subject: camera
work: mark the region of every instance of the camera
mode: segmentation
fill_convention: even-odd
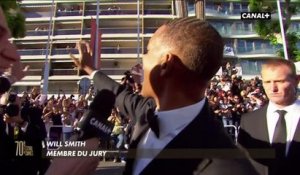
[[[134,83],[134,81],[130,72],[131,71],[125,71],[124,74],[125,75],[124,80],[129,82],[130,83]]]
[[[15,93],[10,93],[8,97],[8,103],[5,108],[4,110],[4,114],[5,113],[10,117],[17,116],[19,112],[19,106],[16,104],[15,103],[17,96],[17,94]]]
[[[131,75],[130,71],[125,71],[124,74],[126,78],[130,78],[131,76]]]

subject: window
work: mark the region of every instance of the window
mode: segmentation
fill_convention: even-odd
[[[248,53],[249,52],[253,51],[253,42],[251,41],[247,41],[246,45],[247,49]]]
[[[259,50],[262,49],[262,41],[257,40],[257,41],[254,42],[255,48],[255,50]]]
[[[188,16],[195,16],[195,6],[193,2],[188,2]]]
[[[240,60],[239,62],[242,68],[243,75],[259,75],[261,70],[261,66],[263,62],[263,60]]]
[[[242,53],[246,52],[246,41],[244,40],[238,40],[237,43],[237,49],[238,53]]]

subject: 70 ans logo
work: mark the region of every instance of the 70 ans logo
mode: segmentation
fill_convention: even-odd
[[[16,156],[33,156],[33,151],[32,146],[27,146],[25,142],[26,141],[15,141],[16,147]]]

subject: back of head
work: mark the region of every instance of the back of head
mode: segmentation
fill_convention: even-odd
[[[171,21],[165,24],[166,28],[166,32],[162,33],[162,44],[169,45],[174,52],[181,60],[186,67],[197,75],[200,78],[198,79],[207,81],[211,79],[215,74],[220,67],[222,63],[223,57],[223,46],[224,48],[223,40],[219,33],[208,23],[192,17],[182,18]]]

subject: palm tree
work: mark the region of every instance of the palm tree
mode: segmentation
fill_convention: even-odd
[[[283,23],[284,32],[286,40],[287,53],[290,60],[296,61],[300,61],[300,52],[297,48],[296,44],[300,41],[300,37],[299,33],[293,32],[289,30],[292,15],[296,14],[300,10],[300,0],[297,0],[298,2],[291,3],[291,0],[285,0],[283,5],[281,7]],[[262,37],[269,40],[272,44],[279,47],[282,43],[280,24],[278,20],[267,21],[260,21],[256,21],[255,29],[258,34]],[[270,12],[273,14],[277,14],[277,8],[276,1],[264,0],[250,0],[250,11],[257,12]],[[283,54],[283,50],[281,48],[278,52],[281,57]]]

